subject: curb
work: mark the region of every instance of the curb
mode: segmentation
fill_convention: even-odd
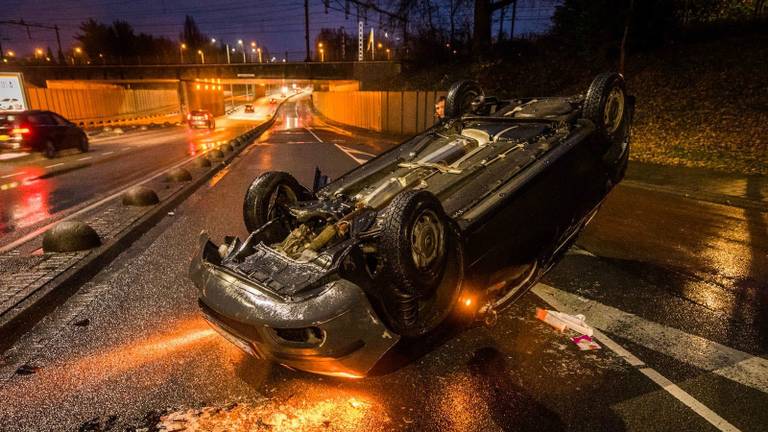
[[[5,312],[0,319],[0,333],[3,337],[0,341],[0,353],[11,347],[21,336],[62,303],[78,291],[83,284],[92,278],[143,235],[164,218],[168,211],[176,207],[225,167],[250,145],[238,146],[205,172],[147,212],[110,241],[97,248],[90,254],[43,285],[13,308]],[[252,143],[274,124],[277,114],[283,103],[291,98],[286,98],[277,108],[270,119],[244,133],[252,135],[246,139]]]
[[[624,179],[618,184],[621,186],[655,192],[665,193],[692,200],[706,202],[751,210],[756,210],[764,212],[768,212],[768,203],[741,197],[723,194],[711,193],[704,191],[687,189],[683,188],[646,183],[638,180],[630,179]]]

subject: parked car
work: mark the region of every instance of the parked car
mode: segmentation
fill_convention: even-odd
[[[244,241],[231,237],[220,247],[201,234],[199,252],[193,259],[190,274],[199,289],[199,304],[207,320],[230,340],[248,352],[300,370],[337,376],[362,377],[402,338],[421,338],[446,323],[494,322],[497,315],[534,285],[564,254],[597,211],[611,189],[623,178],[627,165],[634,98],[626,94],[622,75],[608,73],[597,76],[585,94],[568,97],[528,98],[505,100],[485,96],[479,84],[468,80],[453,84],[446,98],[445,117],[437,125],[323,186],[319,170],[312,191],[285,172],[266,172],[255,179],[247,191],[243,204],[244,222],[251,235]]]
[[[47,158],[55,158],[60,150],[70,148],[75,148],[87,153],[89,146],[88,136],[81,128],[60,115],[50,111],[33,110],[16,113],[0,113],[0,149],[42,152]]]
[[[254,106],[251,104],[246,104],[244,108],[244,112],[247,113],[254,113]]]
[[[209,111],[205,110],[191,110],[187,115],[187,122],[189,127],[193,129],[198,128],[215,129],[215,118]]]
[[[16,98],[5,98],[0,101],[0,111],[22,111],[23,107],[20,100]]]

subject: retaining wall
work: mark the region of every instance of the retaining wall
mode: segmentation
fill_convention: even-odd
[[[434,112],[434,105],[440,96],[445,96],[447,92],[439,91],[400,91],[396,92],[382,91],[334,91],[329,92],[313,92],[313,102],[317,110],[327,117],[335,121],[353,126],[381,132],[403,135],[411,135],[422,131],[430,127],[435,123]]]

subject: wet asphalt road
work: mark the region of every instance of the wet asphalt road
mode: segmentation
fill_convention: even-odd
[[[250,359],[209,329],[197,312],[195,290],[186,273],[200,230],[208,230],[217,243],[226,235],[246,235],[241,218],[241,200],[250,181],[264,170],[290,170],[303,184],[310,184],[316,164],[333,179],[386,146],[326,125],[311,116],[303,104],[286,103],[274,128],[240,155],[226,171],[197,192],[5,354],[0,365],[0,430],[119,430],[154,426],[163,413],[169,430],[197,425],[206,430],[387,430],[482,431],[508,430],[742,430],[763,431],[768,423],[768,367],[768,326],[766,214],[627,187],[617,187],[575,247],[539,286],[503,314],[494,328],[479,327],[399,348],[379,375],[354,381],[314,376]],[[542,298],[581,313],[610,338],[600,351],[581,351],[565,336],[533,318],[535,307],[551,308]],[[14,373],[20,361],[32,367],[33,374]]]
[[[171,166],[209,147],[225,142],[247,128],[262,122],[273,108],[263,103],[257,104],[255,113],[246,115],[240,112],[218,119],[215,130],[190,130],[185,126],[173,126],[143,131],[131,131],[123,135],[91,138],[90,152],[84,153],[74,150],[63,150],[56,159],[46,159],[37,153],[20,159],[0,160],[0,247],[67,215],[99,199],[110,195],[158,171]]]

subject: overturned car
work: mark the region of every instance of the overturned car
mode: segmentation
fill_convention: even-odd
[[[203,232],[190,276],[199,288],[199,303],[206,318],[221,334],[250,354],[309,372],[346,377],[362,377],[402,338],[420,338],[450,321],[493,323],[498,313],[522,295],[557,262],[594,215],[610,190],[622,179],[627,165],[634,99],[626,94],[622,75],[607,72],[596,77],[586,94],[566,97],[501,100],[486,95],[473,80],[454,83],[447,96],[444,121],[332,181],[309,190],[285,172],[267,172],[255,179],[245,195],[243,213],[250,236],[243,241],[231,238],[216,247]]]

